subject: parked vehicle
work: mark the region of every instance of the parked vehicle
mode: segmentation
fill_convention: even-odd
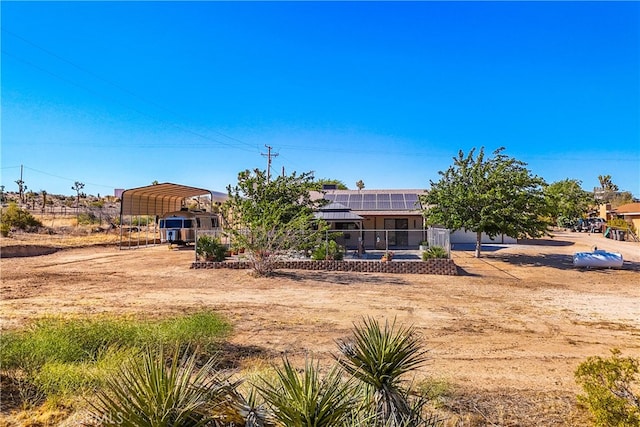
[[[593,218],[579,219],[577,223],[573,226],[573,231],[582,232],[595,232],[599,233],[603,232],[606,225],[606,220],[602,218],[593,217]]]
[[[219,218],[217,214],[205,212],[184,211],[168,212],[160,219],[159,224],[161,238],[161,242],[166,243],[185,245],[191,243],[195,243],[196,235],[198,230],[214,230],[219,228]]]

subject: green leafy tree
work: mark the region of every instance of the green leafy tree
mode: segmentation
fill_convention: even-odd
[[[440,171],[441,179],[437,182],[431,181],[431,190],[420,199],[425,208],[423,212],[428,224],[440,224],[452,230],[465,229],[476,233],[476,245],[475,256],[480,258],[482,232],[492,237],[502,234],[515,238],[530,237],[539,237],[547,233],[549,222],[545,217],[548,213],[548,207],[544,195],[543,187],[547,184],[543,179],[532,175],[523,162],[502,154],[503,148],[496,150],[491,158],[486,158],[482,147],[475,158],[473,149],[465,156],[461,149],[452,166],[445,171]]]
[[[557,222],[559,218],[565,218],[571,220],[583,217],[587,213],[588,209],[596,203],[592,193],[586,191],[581,188],[581,181],[573,179],[566,179],[561,181],[555,182],[547,186],[544,191],[549,207],[549,213],[552,219]]]
[[[313,186],[313,176],[309,173],[278,176],[275,180],[268,181],[265,171],[257,169],[253,171],[246,170],[239,173],[237,186],[227,186],[229,199],[221,206],[226,231],[230,236],[235,246],[244,247],[255,274],[261,276],[271,275],[275,267],[274,259],[285,251],[307,249],[319,241],[326,227],[314,221],[313,211],[322,204],[322,200],[312,200],[309,193]]]
[[[640,426],[640,393],[639,360],[628,357],[621,357],[621,352],[617,349],[613,349],[611,358],[591,357],[579,365],[575,373],[576,380],[586,394],[577,396],[579,400],[586,405],[594,417],[596,426],[623,426],[636,427]]]
[[[346,190],[348,189],[346,185],[341,181],[336,179],[332,179],[322,178],[323,179],[319,179],[314,182],[314,188],[312,189],[319,191],[322,189],[323,185],[335,185],[337,190]]]

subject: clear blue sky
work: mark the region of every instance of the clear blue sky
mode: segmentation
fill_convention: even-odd
[[[451,164],[458,151],[481,147],[490,152],[504,145],[505,153],[527,163],[530,170],[550,183],[568,178],[581,180],[586,191],[598,185],[598,175],[609,175],[620,188],[640,197],[640,2],[60,2],[1,2],[2,183],[7,191],[17,191],[21,164],[28,189],[56,194],[72,194],[74,181],[82,181],[88,194],[113,194],[113,189],[146,186],[155,180],[224,191],[242,169],[267,168],[266,145],[273,146],[273,174],[314,171],[317,178],[339,179],[352,189],[361,178],[368,189],[424,188]]]

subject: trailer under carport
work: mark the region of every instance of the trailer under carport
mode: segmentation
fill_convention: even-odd
[[[137,242],[132,240],[130,231],[127,247],[146,245],[150,244],[149,233],[149,217],[159,217],[168,212],[178,211],[186,207],[186,199],[201,196],[210,196],[210,206],[208,211],[212,211],[214,202],[221,202],[225,199],[209,190],[170,183],[162,183],[153,185],[124,190],[121,197],[120,222],[120,248],[123,247],[124,218],[129,215],[131,218],[143,216],[146,218],[146,236],[144,240],[138,232]],[[154,238],[151,243],[155,243],[156,232],[154,227]],[[154,226],[157,227],[157,221],[154,221]]]

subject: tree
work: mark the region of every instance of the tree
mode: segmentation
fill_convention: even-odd
[[[47,196],[48,194],[46,190],[41,190],[42,200],[42,213],[44,213],[46,208],[47,198]]]
[[[618,192],[613,195],[610,200],[611,206],[613,208],[615,208],[625,204],[632,203],[634,199],[632,193],[627,191],[622,191],[624,192]]]
[[[599,175],[598,178],[600,186],[601,193],[597,195],[600,200],[605,203],[611,203],[611,199],[615,196],[619,189],[617,185],[612,182],[611,175]]]
[[[583,217],[591,206],[595,205],[596,201],[591,193],[586,191],[581,188],[581,181],[573,179],[566,179],[561,181],[555,182],[547,186],[544,191],[549,206],[551,218],[556,222],[560,219],[572,220]]]
[[[80,199],[81,193],[80,191],[83,187],[84,189],[85,184],[81,182],[77,181],[75,181],[74,186],[70,188],[75,191],[76,191],[77,195],[76,203],[78,209],[80,206]]]
[[[365,188],[365,185],[363,181],[361,180],[360,180],[356,182],[356,187],[359,189],[357,190],[361,190]]]
[[[532,176],[525,163],[502,154],[504,148],[500,148],[494,152],[492,158],[486,158],[482,147],[474,159],[475,148],[465,156],[461,150],[448,170],[439,172],[441,179],[437,182],[431,181],[431,190],[419,199],[424,207],[423,213],[428,224],[440,224],[452,230],[465,229],[476,233],[476,245],[475,256],[480,258],[482,232],[492,237],[502,234],[515,238],[530,237],[539,237],[547,233],[549,222],[543,218],[549,212],[542,188],[547,184],[542,178]]]
[[[335,185],[337,190],[346,190],[348,189],[346,185],[341,181],[336,179],[332,179],[322,178],[323,179],[319,179],[314,182],[314,189],[318,191],[322,190],[323,185]]]
[[[21,202],[24,202],[24,191],[26,190],[26,186],[23,180],[21,179],[17,180],[15,182],[18,186],[19,197]]]
[[[313,211],[323,203],[321,200],[311,200],[309,192],[313,187],[313,177],[310,173],[283,175],[272,181],[267,180],[266,172],[256,169],[252,172],[248,170],[239,173],[237,186],[227,186],[229,199],[220,207],[226,230],[230,236],[234,245],[244,248],[256,275],[263,276],[270,275],[275,267],[274,262],[275,257],[285,251],[307,249],[313,243],[319,241],[326,227],[314,221]]]

